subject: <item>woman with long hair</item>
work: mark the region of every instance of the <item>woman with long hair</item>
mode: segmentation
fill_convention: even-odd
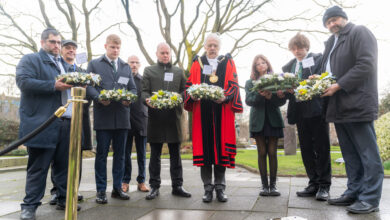
[[[246,104],[251,107],[249,124],[250,136],[256,140],[258,155],[258,165],[260,173],[262,185],[261,196],[279,196],[280,194],[276,187],[277,163],[277,146],[278,138],[283,138],[283,130],[284,124],[279,107],[285,104],[286,100],[285,98],[279,98],[277,95],[265,90],[257,91],[252,91],[253,85],[253,81],[258,79],[266,74],[274,73],[272,67],[268,59],[263,55],[256,55],[252,64],[252,70],[250,79],[246,83],[245,89],[246,91]],[[269,160],[270,180],[268,183],[267,166],[267,155]]]

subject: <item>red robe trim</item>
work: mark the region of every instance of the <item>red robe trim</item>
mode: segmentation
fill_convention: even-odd
[[[243,109],[238,84],[236,69],[234,62],[228,54],[225,58],[227,58],[224,84],[225,96],[232,97],[229,102],[222,104],[221,127],[221,151],[222,155],[218,158],[215,154],[215,164],[225,166],[229,168],[235,168],[236,143],[235,120],[235,113],[241,113]],[[184,96],[184,108],[188,111],[192,111],[193,115],[192,120],[192,133],[193,155],[193,164],[196,166],[204,166],[203,151],[202,126],[200,101],[192,101],[185,89]],[[201,75],[202,69],[198,60],[195,60],[192,65],[190,72],[190,76],[187,81],[186,85],[186,89],[192,85],[201,83]],[[220,65],[226,62],[221,62]],[[214,148],[214,155],[216,151]]]

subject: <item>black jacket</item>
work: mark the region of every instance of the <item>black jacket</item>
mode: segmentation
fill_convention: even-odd
[[[329,98],[329,102],[326,114],[326,120],[330,122],[342,123],[351,122],[368,122],[377,119],[378,113],[377,69],[378,51],[376,38],[369,29],[363,26],[348,23],[341,31],[336,45],[330,57],[330,62],[332,74],[336,76],[336,79],[341,89]],[[325,47],[324,58],[321,66],[324,72],[326,68],[327,58],[334,43],[335,37],[333,34],[328,40]]]
[[[288,123],[293,125],[303,118],[310,118],[319,116],[323,114],[323,99],[319,98],[314,98],[313,100],[309,101],[300,102],[296,102],[294,95],[290,94],[288,95],[289,101],[287,113]],[[307,79],[310,75],[317,74],[321,74],[321,66],[322,56],[319,52],[318,54],[313,53],[309,53],[307,57],[313,57],[314,61],[314,65],[308,68],[303,68],[302,75],[302,79]],[[286,65],[282,67],[283,72],[295,72],[296,58],[290,60]]]
[[[139,73],[134,76],[134,81],[136,85],[137,89],[137,94],[138,98],[136,102],[132,103],[130,106],[130,119],[132,130],[138,132],[139,135],[143,136],[147,136],[147,126],[148,114],[148,110],[147,106],[143,103],[143,101],[141,97],[142,93],[142,77]]]

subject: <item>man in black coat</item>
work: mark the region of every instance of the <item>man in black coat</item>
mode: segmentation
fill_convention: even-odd
[[[139,73],[139,69],[141,65],[138,56],[133,55],[128,58],[128,63],[131,68],[135,84],[136,83],[138,100],[130,105],[130,117],[131,129],[129,130],[126,144],[125,157],[125,165],[124,174],[122,182],[122,190],[126,193],[129,189],[129,183],[131,179],[132,166],[131,157],[132,148],[134,139],[137,155],[138,171],[138,175],[136,179],[138,183],[137,188],[140,191],[145,192],[149,192],[149,190],[145,183],[146,175],[145,169],[146,163],[146,141],[147,131],[148,109],[144,104],[141,98],[142,88],[142,77]]]
[[[66,73],[75,72],[85,72],[87,71],[76,65],[76,52],[78,47],[76,42],[72,40],[63,40],[61,48],[61,55],[64,60],[64,68]],[[89,113],[89,107],[91,103],[90,101],[83,105],[83,120],[82,124],[83,128],[82,140],[82,144],[81,146],[82,150],[91,150],[92,148],[91,137],[91,133]],[[52,173],[51,178],[53,185],[52,190],[51,188],[50,192],[52,196],[49,205],[57,205],[57,189],[55,181],[53,177],[53,172],[54,170],[52,166]],[[79,182],[81,181],[82,167],[82,155],[81,153],[80,164],[80,171]],[[68,134],[63,141],[69,143],[69,137],[70,127],[67,128]],[[83,197],[80,193],[78,196],[78,201],[83,200]],[[68,108],[71,109],[70,105]],[[61,204],[60,205],[62,208]]]
[[[124,170],[124,159],[125,147],[128,130],[131,128],[130,123],[130,102],[126,101],[119,102],[99,100],[100,89],[110,90],[117,89],[125,89],[136,94],[136,88],[130,68],[128,64],[119,58],[121,43],[121,39],[116,34],[112,34],[107,37],[105,47],[106,53],[100,57],[91,61],[88,65],[87,72],[91,72],[99,74],[102,79],[101,84],[101,88],[87,87],[87,96],[93,97],[94,103],[94,128],[96,131],[97,146],[95,164],[95,177],[97,192],[96,202],[100,204],[107,204],[106,192],[107,184],[107,158],[111,141],[114,153],[113,158],[113,166],[112,170],[113,182],[113,189],[110,197],[128,201],[129,196],[123,192],[121,187]]]
[[[328,200],[329,204],[348,206],[347,211],[354,213],[367,213],[378,211],[381,196],[384,173],[376,140],[374,121],[378,116],[377,66],[378,54],[377,42],[375,36],[366,27],[349,23],[346,13],[337,5],[326,10],[323,19],[323,24],[332,34],[326,44],[322,66],[322,70],[333,74],[336,78],[336,83],[331,85],[325,92],[324,96],[329,96],[329,101],[326,116],[327,121],[334,122],[345,164],[348,179],[346,191],[338,198]]]
[[[294,95],[289,95],[289,102],[287,115],[289,124],[297,124],[298,134],[302,158],[309,180],[308,186],[304,190],[296,192],[297,196],[304,197],[316,196],[316,200],[325,201],[329,198],[329,190],[331,183],[330,143],[329,136],[329,126],[322,114],[323,110],[323,98],[314,98],[313,100],[301,102],[296,102]],[[284,72],[289,72],[297,74],[299,79],[303,80],[314,74],[320,74],[322,55],[320,54],[308,53],[310,46],[310,42],[308,38],[302,34],[299,33],[291,39],[289,43],[289,48],[295,57],[284,66],[282,68]]]

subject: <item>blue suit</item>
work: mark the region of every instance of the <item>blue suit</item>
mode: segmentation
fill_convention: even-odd
[[[116,73],[105,55],[104,55],[91,61],[88,65],[87,72],[93,72],[99,74],[102,79],[100,88],[87,87],[87,96],[91,97],[94,101],[94,128],[96,131],[96,136],[97,144],[95,164],[95,174],[96,188],[98,192],[105,192],[107,187],[107,158],[111,141],[114,153],[113,158],[113,165],[112,172],[114,189],[121,189],[121,187],[124,171],[124,161],[125,147],[128,131],[131,128],[130,123],[130,108],[119,102],[112,102],[106,107],[97,100],[101,89],[111,90],[114,89],[125,89],[130,91],[135,94],[137,92],[133,77],[129,65],[119,58],[118,59],[117,68]]]
[[[61,93],[55,90],[55,86],[56,76],[60,74],[60,69],[42,48],[38,53],[30,54],[23,56],[16,68],[16,81],[17,85],[21,91],[21,102],[19,111],[20,115],[20,137],[23,137],[35,129],[49,118],[61,105]],[[44,195],[48,170],[52,161],[53,163],[53,177],[58,185],[58,198],[60,202],[64,202],[66,197],[67,161],[68,147],[60,141],[68,131],[64,130],[70,122],[60,119],[56,119],[53,123],[29,141],[24,144],[28,147],[29,160],[28,158],[26,185],[26,195],[21,205],[22,209],[27,208],[37,208],[41,203],[40,201]]]

